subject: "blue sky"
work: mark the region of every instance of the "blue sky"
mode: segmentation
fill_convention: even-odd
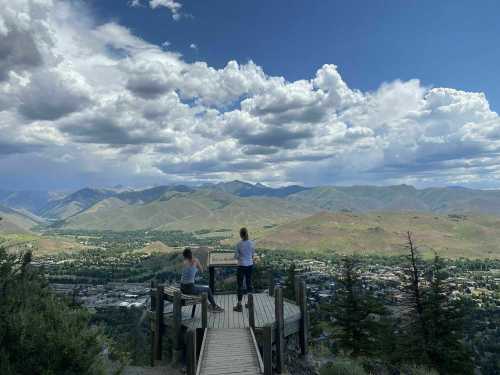
[[[306,185],[411,184],[419,187],[457,185],[480,188],[500,188],[500,81],[499,4],[495,1],[287,1],[93,0],[11,0],[0,11],[0,144],[0,187],[12,189],[75,189],[83,186],[146,185],[173,183],[201,183],[236,179],[278,185],[296,183]]]
[[[420,79],[424,85],[455,88],[466,91],[480,91],[486,94],[493,109],[498,111],[500,104],[499,68],[500,64],[500,23],[498,19],[500,4],[495,0],[483,1],[479,4],[469,1],[364,1],[304,1],[298,0],[276,1],[182,1],[182,10],[193,17],[173,21],[168,11],[152,11],[149,7],[130,8],[125,1],[94,1],[92,6],[103,21],[114,19],[128,26],[138,35],[156,44],[171,41],[171,49],[181,52],[188,61],[203,60],[215,67],[224,67],[227,62],[233,59],[243,63],[251,59],[271,75],[281,75],[292,81],[313,76],[318,68],[327,62],[338,65],[343,78],[351,87],[363,90],[376,90],[383,81]],[[198,44],[198,51],[189,48],[190,43]]]

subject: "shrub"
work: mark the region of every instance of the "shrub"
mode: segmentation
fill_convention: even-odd
[[[440,374],[436,371],[423,366],[418,366],[414,365],[412,366],[407,366],[403,368],[401,372],[404,374],[409,375],[438,375]]]
[[[45,278],[32,268],[30,252],[20,256],[11,255],[0,247],[0,373],[5,375],[16,374],[41,374],[45,375],[58,374],[99,374],[103,372],[99,361],[102,348],[99,332],[89,327],[89,316],[87,312],[77,307],[72,307],[52,292],[49,288]]]
[[[320,375],[367,375],[361,364],[356,361],[352,359],[340,357],[333,362],[323,367],[320,372]]]

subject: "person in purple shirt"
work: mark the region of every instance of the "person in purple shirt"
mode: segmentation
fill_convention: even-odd
[[[232,309],[237,312],[242,312],[243,286],[243,281],[245,278],[246,286],[246,293],[253,293],[252,280],[252,272],[254,264],[255,252],[255,246],[253,241],[249,240],[248,230],[245,228],[240,228],[240,235],[241,241],[236,245],[235,254],[235,258],[238,262],[237,274],[238,294],[238,304]]]

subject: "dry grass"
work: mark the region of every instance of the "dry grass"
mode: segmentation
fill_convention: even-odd
[[[426,256],[432,256],[435,250],[442,256],[453,258],[463,257],[476,258],[500,258],[500,218],[491,216],[454,216],[417,213],[374,213],[364,214],[342,213],[329,213],[323,212],[304,219],[294,221],[260,233],[257,240],[260,247],[275,249],[290,249],[308,251],[319,251],[334,250],[340,253],[358,252],[363,253],[374,253],[384,255],[396,255],[401,253],[405,232],[409,230],[413,232],[417,243]]]

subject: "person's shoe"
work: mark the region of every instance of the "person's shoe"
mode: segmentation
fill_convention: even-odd
[[[233,307],[233,311],[238,312],[242,312],[242,306],[239,302],[237,305]]]
[[[224,311],[225,310],[221,307],[216,305],[216,306],[209,305],[208,308],[209,311],[215,313],[219,313]]]

